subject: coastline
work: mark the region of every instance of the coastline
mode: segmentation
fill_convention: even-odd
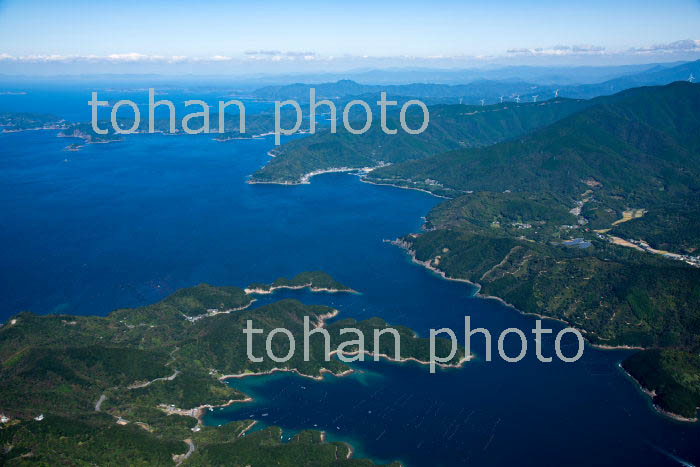
[[[403,357],[397,360],[386,354],[380,353],[377,354],[368,350],[347,352],[340,352],[336,349],[329,354],[332,355],[356,356],[362,354],[372,357],[374,357],[374,361],[378,361],[382,358],[394,363],[399,363],[414,362],[423,365],[430,365],[431,363],[426,361],[420,360],[414,357]],[[462,357],[457,363],[450,364],[435,362],[435,366],[443,368],[460,368],[464,366],[462,365],[476,357],[472,355]]]
[[[294,368],[288,368],[284,367],[282,368],[276,367],[268,370],[257,372],[248,371],[243,373],[223,375],[219,376],[219,380],[224,381],[231,379],[239,379],[252,376],[261,376],[268,375],[279,372],[286,372],[295,373],[300,376],[312,379],[318,381],[322,381],[325,374],[330,374],[336,377],[342,377],[350,374],[354,372],[351,368],[340,373],[335,373],[331,370],[325,368],[321,368],[317,376],[305,374]]]
[[[325,374],[331,374],[337,377],[345,376],[354,372],[354,370],[350,368],[339,373],[335,373],[331,370],[322,367],[319,371],[319,375],[312,375],[304,374],[296,368],[278,367],[274,367],[274,368],[264,371],[257,372],[249,371],[248,370],[242,373],[217,376],[220,381],[225,381],[228,379],[242,378],[252,376],[259,376],[272,374],[278,372],[290,372],[295,373],[300,376],[310,378],[319,381],[324,379]],[[336,308],[329,313],[318,315],[318,320],[316,324],[315,329],[326,327],[325,326],[326,321],[335,317],[340,313]]]
[[[584,335],[589,335],[588,331],[574,327],[571,323],[561,318],[530,312],[526,312],[519,309],[514,305],[497,296],[482,294],[480,291],[482,288],[481,284],[473,282],[467,279],[450,277],[445,272],[430,264],[430,261],[422,261],[416,258],[415,253],[406,242],[397,239],[395,240],[385,240],[385,242],[397,246],[406,251],[414,263],[422,266],[446,280],[451,281],[467,283],[477,288],[474,296],[482,299],[498,301],[503,305],[516,311],[522,315],[535,317],[548,320],[556,321],[574,328]],[[587,339],[588,345],[603,350],[646,350],[648,348],[625,345],[613,346],[602,344],[594,343]]]
[[[415,251],[411,249],[409,244],[399,239],[384,241],[405,250],[411,258],[413,262],[422,266],[446,280],[467,283],[478,288],[474,296],[484,299],[493,299],[525,316],[533,316],[541,318],[555,320],[570,326],[572,324],[562,319],[523,311],[499,297],[481,294],[481,285],[473,282],[466,279],[450,277],[443,271],[430,264],[429,261],[422,261],[416,258]],[[613,346],[593,343],[587,339],[587,344],[599,350],[646,350],[646,348],[626,345]],[[652,403],[655,410],[661,414],[677,421],[694,423],[698,421],[698,418],[688,418],[665,410]],[[652,397],[655,395],[653,391],[645,387],[635,378],[620,365],[621,369],[638,387],[644,393]],[[589,333],[584,330],[574,327],[585,336]]]
[[[157,407],[169,415],[175,414],[176,415],[189,416],[196,419],[198,423],[197,426],[203,425],[203,417],[207,410],[217,408],[221,408],[230,406],[236,403],[244,403],[254,401],[251,397],[246,395],[245,399],[234,399],[230,400],[224,404],[214,405],[210,404],[206,404],[189,409],[182,409],[164,404],[157,405],[159,406]]]
[[[251,178],[245,183],[252,184],[265,184],[288,185],[303,185],[310,184],[313,177],[319,175],[330,173],[361,172],[366,174],[375,169],[389,165],[385,163],[378,164],[380,165],[364,167],[337,167],[325,169],[320,169],[303,174],[295,180],[256,180]],[[276,155],[268,154],[272,157],[276,157]]]
[[[674,419],[676,421],[686,423],[694,423],[698,422],[698,417],[689,418],[665,410],[654,403],[653,398],[657,395],[655,391],[646,388],[619,363],[618,366],[625,376],[633,381],[640,391],[642,392],[651,399],[651,407],[661,415]]]
[[[280,289],[299,290],[307,288],[312,292],[339,293],[350,293],[359,294],[361,293],[351,288],[341,289],[336,289],[320,287],[316,287],[311,283],[294,286],[290,285],[270,286],[270,289],[245,288],[244,292],[249,295],[264,295],[271,294],[275,291]]]
[[[445,199],[454,199],[447,196],[437,194],[428,190],[420,188],[405,186],[389,183],[377,182],[369,180],[365,177],[361,178],[362,183],[365,183],[378,186],[385,186],[402,189],[411,190],[422,192],[433,196],[438,198]]]
[[[30,128],[21,128],[19,129],[15,128],[7,129],[7,126],[0,125],[2,127],[2,131],[0,133],[10,134],[8,133],[17,133],[27,131],[53,130],[65,130],[69,127],[60,125],[54,126],[49,126]]]

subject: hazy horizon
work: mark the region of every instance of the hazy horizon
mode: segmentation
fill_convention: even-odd
[[[443,0],[426,5],[419,2],[356,2],[353,7],[312,1],[297,2],[293,8],[279,1],[260,5],[216,1],[194,6],[184,2],[133,2],[77,1],[68,6],[41,0],[5,0],[0,5],[0,74],[51,75],[71,74],[136,73],[221,75],[226,74],[348,72],[358,69],[419,68],[441,69],[504,66],[604,66],[700,60],[700,40],[696,29],[700,21],[700,2],[693,0],[673,0],[662,5],[635,0],[627,0],[611,4],[597,0],[584,5],[566,4],[544,1],[533,5],[517,0],[494,4],[481,1],[467,3]]]

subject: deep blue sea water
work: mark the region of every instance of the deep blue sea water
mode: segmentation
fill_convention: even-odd
[[[116,308],[142,305],[159,300],[179,288],[201,283],[242,286],[308,270],[323,269],[363,294],[355,295],[287,291],[267,298],[295,297],[309,303],[324,303],[338,308],[343,316],[361,318],[380,316],[392,323],[410,326],[425,336],[429,328],[448,326],[460,332],[465,314],[495,335],[508,326],[530,331],[535,321],[495,301],[475,298],[472,286],[446,281],[410,262],[403,251],[382,241],[419,229],[427,211],[441,200],[423,193],[365,184],[353,175],[333,174],[316,177],[310,185],[291,187],[245,184],[248,175],[267,162],[272,138],[217,143],[205,136],[132,135],[122,142],[87,146],[75,153],[63,149],[75,140],[56,137],[56,131],[36,131],[0,135],[0,320],[23,310],[46,313],[105,314]],[[675,457],[694,463],[700,462],[700,427],[667,419],[652,410],[649,400],[617,367],[625,352],[588,349],[577,364],[538,363],[532,354],[520,363],[472,361],[463,368],[430,374],[418,364],[370,363],[356,364],[357,373],[343,378],[329,377],[320,382],[286,373],[231,381],[232,385],[252,395],[256,401],[210,412],[206,421],[211,424],[250,418],[284,427],[290,434],[305,427],[327,430],[329,438],[351,442],[359,454],[381,460],[399,459],[410,465],[679,465]],[[82,100],[76,104],[70,93],[53,96],[47,111],[85,121],[88,116],[82,92],[71,91]],[[20,110],[18,102],[34,111],[40,106],[29,96],[0,96],[0,110]],[[543,347],[551,351],[553,337],[545,337]],[[545,321],[545,326],[559,330],[562,324]]]

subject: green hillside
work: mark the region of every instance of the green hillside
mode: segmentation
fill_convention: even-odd
[[[467,149],[444,153],[433,157],[377,169],[369,175],[368,180],[410,186],[430,178],[455,191],[545,191],[567,196],[572,200],[591,185],[596,186],[596,197],[622,198],[618,204],[639,202],[680,201],[700,190],[700,167],[697,162],[700,149],[700,86],[679,82],[664,87],[632,89],[611,97],[593,99],[591,107],[522,138],[482,148]]]
[[[253,354],[263,358],[257,363],[247,357],[245,328],[247,320],[268,333],[275,328],[287,328],[302,348],[304,317],[308,317],[312,327],[324,325],[331,338],[331,350],[356,337],[341,336],[341,329],[348,326],[358,327],[372,342],[373,332],[390,326],[378,317],[359,322],[349,319],[323,324],[338,312],[326,306],[307,305],[295,300],[283,300],[253,309],[252,293],[236,287],[216,287],[204,284],[177,292],[158,303],[140,308],[118,310],[105,317],[58,315],[39,316],[28,312],[17,315],[0,328],[0,414],[10,418],[0,425],[0,464],[13,465],[36,462],[47,466],[64,463],[87,465],[170,465],[184,461],[194,465],[246,464],[263,462],[267,465],[370,466],[374,462],[352,458],[350,448],[342,442],[327,442],[319,431],[304,431],[288,442],[281,441],[280,428],[272,427],[243,436],[253,420],[235,421],[223,427],[202,426],[201,417],[207,407],[241,403],[247,396],[225,383],[224,375],[242,375],[284,368],[317,379],[327,372],[341,374],[352,368],[332,355],[327,362],[322,339],[311,337],[308,362],[300,349],[285,363],[274,362],[266,354],[264,337],[254,339]],[[323,272],[311,272],[273,282],[273,287],[308,287],[314,290],[352,291]],[[429,342],[406,327],[397,326],[403,357],[429,360]],[[271,347],[276,356],[285,356],[290,345],[286,339],[274,339]],[[380,338],[380,353],[393,355],[393,339],[389,336]],[[448,354],[448,340],[436,340],[439,355]],[[458,363],[465,355],[461,348],[451,363]],[[355,351],[353,344],[347,344],[345,351]]]
[[[276,157],[252,176],[253,182],[299,183],[304,175],[316,171],[337,168],[361,168],[413,160],[459,148],[469,148],[485,146],[520,136],[549,124],[588,106],[586,101],[558,99],[540,103],[517,104],[511,103],[487,106],[441,105],[430,107],[430,123],[427,130],[419,135],[411,135],[401,131],[394,135],[384,133],[376,119],[369,131],[362,135],[351,135],[340,125],[335,135],[326,130],[305,138],[292,141],[273,151]],[[407,125],[412,128],[419,127],[423,116],[408,112]],[[392,129],[400,128],[398,120],[392,117],[387,126]],[[362,124],[357,123],[355,127],[360,128]]]
[[[482,148],[464,149],[377,169],[368,175],[368,181],[425,189],[454,198],[436,207],[427,217],[426,232],[406,236],[398,242],[413,253],[417,260],[452,277],[480,283],[481,293],[499,297],[522,311],[564,320],[585,331],[588,339],[598,345],[649,348],[625,362],[624,367],[647,388],[656,391],[655,403],[664,410],[693,419],[700,404],[700,368],[694,356],[700,351],[700,259],[696,256],[700,245],[698,200],[700,196],[700,86],[681,82],[662,87],[639,88],[591,101],[592,106],[522,138]]]

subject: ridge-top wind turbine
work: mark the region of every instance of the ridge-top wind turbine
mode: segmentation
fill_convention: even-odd
[[[500,103],[503,103],[504,99],[504,96],[500,96]]]
[[[537,102],[537,98],[539,97],[538,95],[534,95],[532,96],[533,98],[533,102]]]
[[[485,99],[480,99],[481,105],[482,106],[486,105],[485,104]]]
[[[693,83],[695,81],[695,77],[694,77],[693,73],[690,73],[690,75],[688,79],[688,82]]]
[[[555,98],[557,98],[559,94],[559,89],[556,89],[554,93],[555,94]]]
[[[515,99],[516,103],[520,103],[520,96],[518,95],[516,95]]]

